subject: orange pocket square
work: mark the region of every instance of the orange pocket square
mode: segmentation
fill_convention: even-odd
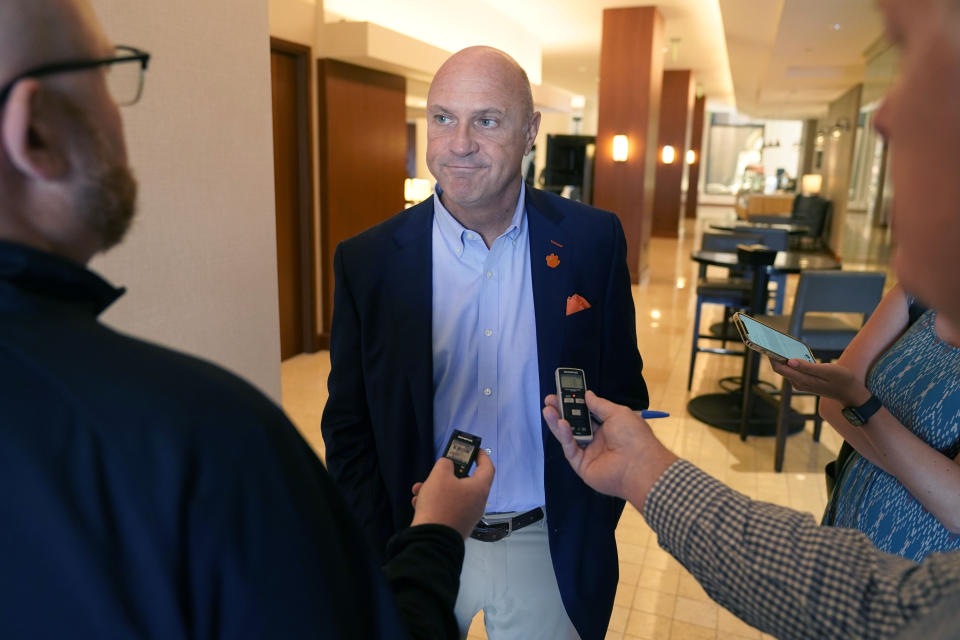
[[[578,294],[573,295],[568,297],[566,305],[566,315],[568,316],[591,307],[591,306],[587,300]]]

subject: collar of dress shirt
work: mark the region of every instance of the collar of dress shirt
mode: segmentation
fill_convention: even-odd
[[[460,248],[459,256],[464,248],[464,236],[469,230],[459,223],[443,205],[440,199],[441,189],[437,187],[433,196],[435,215],[439,229],[449,247]],[[500,237],[506,236],[515,239],[521,228],[525,211],[525,183],[521,182],[521,187],[514,213],[510,224]]]

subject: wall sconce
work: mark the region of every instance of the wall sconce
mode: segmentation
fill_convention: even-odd
[[[839,119],[833,127],[831,131],[831,135],[833,139],[839,139],[843,133],[850,130],[850,123],[848,119],[844,117]]]
[[[816,195],[820,193],[822,186],[822,175],[818,174],[803,174],[801,181],[801,191],[802,195]]]
[[[691,150],[687,150],[685,158],[688,165],[692,165],[696,163],[697,159],[697,155],[695,150],[689,149]]]
[[[670,145],[664,145],[661,151],[661,161],[665,164],[672,164],[676,159],[677,154],[675,148]]]
[[[815,140],[815,149],[822,149],[824,145],[826,132],[822,129],[818,129],[816,133]]]
[[[621,134],[613,136],[612,150],[612,154],[614,162],[626,162],[629,154],[629,141],[627,135]]]
[[[418,203],[428,198],[432,195],[432,188],[431,181],[426,179],[412,178],[406,178],[404,181],[404,198],[408,206]]]

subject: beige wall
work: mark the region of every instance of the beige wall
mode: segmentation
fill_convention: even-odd
[[[269,23],[270,35],[311,47],[315,46],[317,40],[316,36],[317,28],[317,3],[313,0],[269,0]],[[321,13],[323,5],[320,1]]]
[[[123,110],[131,159],[141,184],[139,216],[126,242],[91,265],[115,283],[129,287],[129,291],[104,317],[105,321],[123,331],[207,358],[241,375],[278,401],[280,397],[278,314],[273,179],[267,0],[236,2],[229,0],[170,0],[144,3],[125,0],[92,0],[108,34],[114,41],[141,47],[153,54],[141,103]]]
[[[833,213],[830,236],[830,249],[841,258],[843,253],[843,233],[847,208],[857,121],[861,102],[862,86],[858,84],[829,104],[827,117],[819,121],[818,128],[825,130],[825,137],[821,170],[823,176],[822,195],[833,202]],[[836,139],[831,134],[831,128],[844,117],[851,127]]]

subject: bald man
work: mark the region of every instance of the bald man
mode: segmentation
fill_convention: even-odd
[[[465,538],[482,512],[494,469],[483,455],[474,478],[457,480],[449,460],[440,461],[420,490],[412,527],[392,538],[384,570],[398,599],[395,604],[350,515],[318,459],[280,410],[247,383],[212,365],[120,334],[98,323],[97,315],[123,293],[83,266],[93,255],[121,241],[134,213],[136,184],[128,168],[119,105],[137,102],[150,55],[130,47],[113,47],[102,32],[88,3],[81,0],[0,0],[0,425],[0,546],[0,638],[331,638],[406,637],[397,609],[418,638],[457,637],[453,613]]]
[[[443,452],[454,428],[479,436],[498,469],[483,518],[468,541],[456,611],[462,636],[480,609],[490,638],[604,638],[619,573],[614,533],[624,502],[597,494],[573,474],[540,417],[540,399],[554,388],[554,372],[560,366],[584,369],[589,386],[639,410],[649,403],[637,346],[623,232],[616,216],[523,185],[520,164],[534,143],[540,123],[526,75],[509,55],[488,47],[470,47],[451,56],[437,72],[429,89],[427,162],[438,183],[434,197],[339,245],[334,258],[335,284],[328,400],[322,422],[329,468],[377,548],[411,520],[410,490]]]

